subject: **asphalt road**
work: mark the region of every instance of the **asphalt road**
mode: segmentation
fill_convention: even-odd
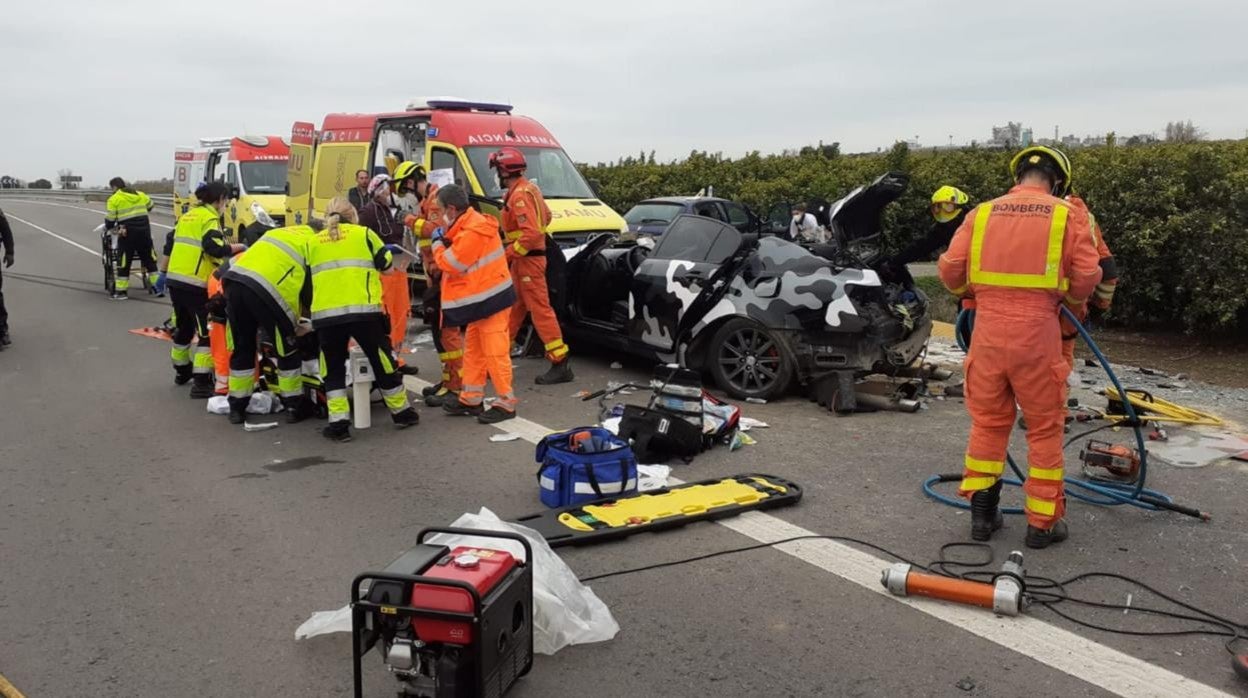
[[[167,343],[128,334],[127,329],[159,323],[168,305],[141,296],[120,304],[103,296],[99,259],[16,219],[28,221],[93,250],[97,213],[64,207],[3,200],[17,239],[19,264],[4,274],[15,345],[0,355],[0,673],[28,697],[323,696],[350,692],[350,650],[344,634],[294,642],[293,630],[313,612],[343,606],[353,574],[383,565],[412,544],[417,530],[487,506],[505,518],[539,510],[531,443],[489,443],[495,429],[422,409],[422,425],[396,433],[381,415],[349,445],[328,444],[307,424],[244,434],[172,384]],[[1064,695],[1164,695],[1175,685],[1188,695],[1248,694],[1216,638],[1134,638],[1079,628],[1038,607],[1030,615],[1051,625],[991,619],[995,640],[866,588],[809,561],[815,556],[767,549],[593,583],[623,629],[614,640],[542,656],[511,696],[621,696]],[[862,538],[924,563],[937,557],[942,543],[966,540],[968,516],[925,499],[918,486],[929,473],[958,471],[968,421],[958,401],[938,402],[917,415],[883,414],[836,418],[797,396],[771,404],[742,406],[772,427],[752,432],[759,444],[731,454],[721,447],[675,469],[685,481],[751,471],[774,472],[804,484],[807,496],[799,506],[773,512],[775,519],[815,532]],[[1246,620],[1248,536],[1244,467],[1217,465],[1198,470],[1155,469],[1152,485],[1215,514],[1211,523],[1133,510],[1070,505],[1071,542],[1027,555],[1028,571],[1059,579],[1094,569],[1135,575],[1190,602]],[[594,407],[571,397],[575,391],[648,374],[646,365],[575,347],[577,383],[546,388],[531,384],[543,362],[519,360],[517,380],[523,417],[553,429],[594,422]],[[564,553],[570,567],[584,576],[753,544],[755,540],[715,523]],[[1114,649],[1141,661],[1128,667],[1161,668],[1194,681],[1131,687],[1096,671],[1071,671],[1071,664],[1114,665]],[[1079,595],[1115,603],[1151,604],[1149,594],[1099,581],[1078,587]],[[1071,609],[1085,618],[1138,630],[1175,627],[1142,614]],[[1097,643],[1083,647],[1048,647],[1044,663],[1027,655],[1056,626]],[[1012,518],[993,546],[998,560],[1022,543],[1023,523]],[[373,696],[393,694],[376,657],[368,657]],[[427,376],[436,372],[436,356],[427,346],[413,360]]]

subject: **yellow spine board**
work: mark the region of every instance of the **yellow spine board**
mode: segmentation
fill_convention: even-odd
[[[606,505],[585,505],[581,510],[611,528],[643,525],[662,519],[679,516],[695,516],[720,507],[751,505],[770,497],[767,493],[733,479],[726,479],[715,483],[673,488],[666,492],[625,497]],[[564,513],[559,516],[560,524],[574,530],[587,532],[596,530],[570,513]],[[761,477],[750,477],[749,479],[780,494],[788,492],[785,487],[772,483]]]

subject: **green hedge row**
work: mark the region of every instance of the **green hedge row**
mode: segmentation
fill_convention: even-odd
[[[1248,141],[1211,142],[1084,148],[1072,152],[1075,185],[1101,223],[1121,268],[1121,279],[1110,321],[1124,326],[1227,333],[1248,331]],[[605,202],[622,212],[644,198],[694,193],[711,184],[717,195],[742,201],[763,216],[773,202],[823,198],[831,201],[887,170],[904,171],[912,177],[911,189],[885,213],[889,247],[897,250],[928,227],[927,199],[942,184],[954,184],[979,201],[1001,195],[1009,188],[1008,163],[1012,153],[980,149],[911,152],[901,143],[888,152],[868,155],[838,155],[833,148],[811,149],[799,156],[764,156],[754,152],[737,160],[696,151],[680,162],[660,164],[630,159],[611,165],[581,166],[586,176],[597,182]]]

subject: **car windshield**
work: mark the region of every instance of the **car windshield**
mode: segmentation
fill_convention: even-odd
[[[631,225],[666,225],[683,210],[683,205],[675,202],[643,202],[632,207],[624,216],[626,222]]]
[[[523,147],[518,149],[524,154],[527,164],[526,177],[537,184],[545,198],[580,198],[591,199],[596,198],[589,186],[562,149],[552,148]],[[494,172],[489,166],[489,155],[499,149],[492,147],[471,147],[465,149],[474,172],[486,196],[495,199],[501,199],[504,193],[499,186]]]
[[[259,194],[284,193],[287,174],[287,163],[283,161],[261,161],[257,162],[240,162],[240,175],[244,192],[252,194]]]

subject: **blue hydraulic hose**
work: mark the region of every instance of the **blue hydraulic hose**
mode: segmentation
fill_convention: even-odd
[[[1142,429],[1136,412],[1128,399],[1127,394],[1106,358],[1087,331],[1070,310],[1064,306],[1061,310],[1093,353],[1121,397],[1128,421],[1133,427],[1140,459],[1139,476],[1134,484],[1094,482],[1077,478],[1064,478],[1067,495],[1074,499],[1101,506],[1116,506],[1125,504],[1152,511],[1160,511],[1159,507],[1142,500],[1141,496],[1168,502],[1172,501],[1168,495],[1144,488],[1147,472],[1147,453]],[[939,483],[960,480],[961,476],[933,475],[923,482],[923,490],[928,496],[944,504],[962,509],[970,509],[969,501],[944,495],[935,491],[934,486]],[[967,350],[974,324],[974,310],[961,310],[955,324],[955,337],[960,349]],[[1007,451],[1007,461],[1017,478],[1001,478],[1004,483],[1020,487],[1025,476]],[[1020,506],[1000,509],[1005,514],[1021,514],[1025,511]],[[1083,489],[1099,497],[1090,495],[1071,488]]]

